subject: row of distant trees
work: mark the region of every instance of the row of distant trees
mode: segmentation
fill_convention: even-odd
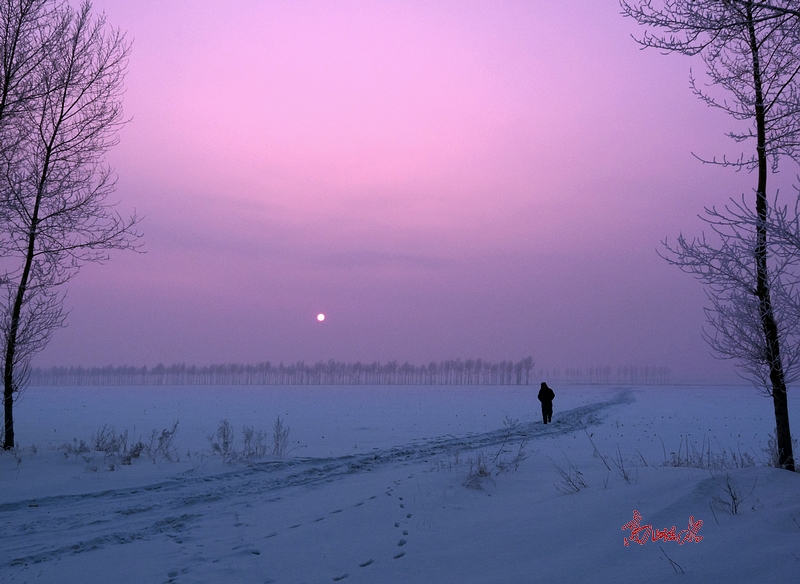
[[[533,381],[531,375],[534,362],[531,356],[517,361],[490,362],[481,359],[449,360],[419,365],[395,362],[349,363],[332,360],[325,362],[307,363],[302,361],[286,364],[265,362],[257,364],[217,364],[205,366],[178,364],[167,366],[160,364],[152,368],[127,366],[91,368],[71,367],[33,368],[30,377],[30,385],[48,386],[127,385],[525,385]]]
[[[671,370],[667,367],[659,366],[593,366],[581,368],[547,369],[539,370],[538,375],[543,381],[564,382],[568,383],[642,385],[668,385],[674,382]]]
[[[546,379],[581,383],[669,383],[670,377],[667,368],[651,367],[595,367],[576,369],[533,370],[534,362],[531,356],[517,361],[508,360],[493,362],[480,359],[449,360],[419,365],[395,362],[349,363],[331,360],[312,364],[301,361],[293,363],[221,364],[202,366],[175,364],[168,366],[161,364],[154,367],[109,366],[92,368],[70,367],[35,368],[31,371],[30,384],[37,386],[239,385],[530,385]]]

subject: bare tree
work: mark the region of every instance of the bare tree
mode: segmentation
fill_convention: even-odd
[[[756,382],[758,388],[771,395],[770,362],[764,335],[759,298],[752,284],[758,280],[755,258],[760,220],[756,212],[743,199],[739,201],[731,200],[723,209],[707,208],[702,218],[713,235],[710,240],[706,235],[690,240],[681,235],[674,246],[668,246],[664,259],[705,283],[710,306],[705,309],[711,332],[704,330],[704,337],[718,356],[739,360],[738,365],[746,378]],[[790,215],[789,209],[774,200],[768,209],[767,225],[770,236],[767,241],[768,269],[768,284],[781,353],[784,382],[788,384],[800,378],[800,263],[800,233],[797,229],[797,214],[792,225],[787,219]]]
[[[110,249],[128,249],[138,247],[137,216],[123,218],[108,200],[116,184],[110,169],[103,162],[105,153],[117,142],[118,131],[125,122],[121,106],[122,86],[130,45],[119,30],[107,28],[104,16],[93,16],[90,2],[84,2],[78,10],[58,2],[31,2],[38,25],[22,30],[19,42],[32,57],[21,81],[9,89],[10,103],[23,103],[3,129],[0,156],[0,222],[0,252],[5,270],[0,282],[6,291],[0,299],[0,338],[2,342],[5,434],[3,448],[14,447],[13,400],[24,384],[31,356],[44,347],[53,333],[65,320],[63,287],[85,263],[106,261]],[[5,2],[15,8],[25,2]]]
[[[51,0],[0,0],[0,134],[3,140],[0,146],[3,150],[14,146],[13,122],[18,120],[39,93],[34,85],[34,73],[45,57],[55,35],[49,24],[53,23],[53,12],[56,6]]]
[[[633,5],[621,0],[622,13],[658,32],[647,31],[638,41],[642,46],[702,58],[710,85],[702,87],[693,76],[690,83],[695,94],[709,106],[725,111],[744,126],[727,134],[737,143],[754,142],[755,149],[733,161],[725,157],[704,161],[757,173],[753,205],[733,200],[723,211],[707,208],[705,218],[715,236],[713,240],[679,238],[676,247],[666,247],[666,258],[705,283],[711,306],[705,310],[714,332],[705,336],[719,357],[738,359],[741,373],[773,397],[780,466],[794,471],[786,385],[795,374],[798,360],[798,310],[796,254],[784,245],[786,238],[771,232],[782,211],[769,204],[767,186],[769,171],[776,172],[782,156],[798,161],[800,138],[800,30],[794,2],[787,0],[760,2],[745,0],[661,0],[642,0]],[[724,97],[711,93],[721,87]]]
[[[760,20],[790,15],[800,19],[800,8],[797,8],[794,0],[784,1],[765,2],[753,1],[748,3],[754,8],[763,10],[763,14],[759,15]],[[742,9],[747,2],[747,0],[724,0]]]

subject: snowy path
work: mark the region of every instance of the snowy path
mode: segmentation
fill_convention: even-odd
[[[499,445],[508,437],[508,429],[457,436],[445,436],[374,451],[368,454],[323,458],[311,458],[252,464],[229,471],[204,476],[190,472],[150,485],[82,494],[26,499],[0,504],[0,525],[6,537],[1,567],[4,571],[29,567],[132,542],[169,541],[182,542],[192,530],[223,516],[240,516],[255,502],[261,507],[281,500],[285,492],[303,488],[325,488],[325,484],[349,477],[365,477],[365,473],[379,474],[384,470],[424,461],[459,450],[463,451]],[[630,393],[621,391],[613,399],[589,404],[560,413],[556,424],[531,423],[518,425],[508,440],[514,442],[526,437],[530,440],[569,433],[597,424],[604,410],[634,401]],[[355,497],[347,504],[351,507],[360,507],[377,495],[367,495],[367,488],[362,498]],[[365,557],[357,566],[368,567],[374,560]],[[332,501],[342,497],[337,488],[328,499]],[[337,507],[326,512],[330,515],[342,513],[344,509]],[[358,481],[349,491],[355,495],[363,481]],[[245,546],[247,553],[258,555],[258,551]],[[297,529],[300,525],[292,524],[286,529]],[[264,510],[266,516],[273,515],[268,508]],[[278,534],[271,531],[265,538]],[[326,519],[322,514],[316,521]]]

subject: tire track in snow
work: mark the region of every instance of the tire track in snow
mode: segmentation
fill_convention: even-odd
[[[78,554],[108,546],[161,537],[177,538],[196,521],[210,512],[219,512],[219,507],[234,508],[253,496],[278,498],[282,489],[326,482],[390,465],[400,465],[421,461],[456,450],[474,450],[527,439],[532,440],[571,433],[599,423],[603,412],[611,407],[634,402],[630,391],[623,390],[610,400],[589,404],[560,413],[555,423],[545,425],[540,422],[518,424],[510,432],[508,428],[459,436],[448,435],[413,441],[405,445],[376,450],[371,453],[322,458],[300,458],[283,461],[252,463],[234,470],[207,476],[182,475],[150,485],[85,494],[44,497],[0,504],[0,524],[6,537],[4,566],[19,566],[54,560],[67,555]]]

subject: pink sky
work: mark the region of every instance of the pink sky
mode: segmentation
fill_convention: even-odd
[[[730,121],[704,107],[688,90],[689,67],[701,68],[700,61],[639,51],[629,34],[639,32],[635,23],[620,16],[617,0],[312,2],[239,0],[236,4],[191,0],[97,0],[93,4],[134,39],[124,105],[132,119],[108,159],[118,173],[119,209],[142,213],[147,254],[116,254],[106,266],[87,266],[69,286],[70,321],[36,360],[37,365],[80,365],[341,360],[421,361],[475,357],[496,360],[533,355],[538,367],[653,365],[670,367],[677,376],[708,379],[729,377],[732,365],[713,360],[701,338],[703,295],[701,285],[659,259],[655,251],[663,237],[699,233],[701,208],[752,190],[755,178],[701,165],[691,154],[738,153],[723,135]]]

